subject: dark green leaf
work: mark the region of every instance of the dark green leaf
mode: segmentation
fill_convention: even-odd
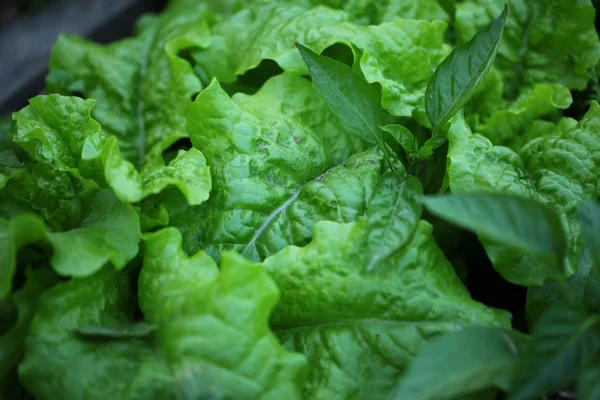
[[[571,296],[594,312],[600,312],[600,282],[593,268],[588,249],[585,249],[581,257],[581,261],[578,270],[567,279],[568,292],[564,291],[557,282],[549,282],[541,286],[533,286],[528,288],[526,309],[527,315],[527,320],[530,326],[536,323],[547,308],[557,302],[567,304],[571,299],[567,296]]]
[[[577,385],[579,400],[595,400],[600,399],[600,360],[596,360],[592,364],[588,365],[580,375],[578,379]]]
[[[479,327],[472,327],[461,330],[447,333],[425,345],[416,358],[410,365],[394,395],[394,399],[437,400],[463,398],[468,394],[474,393],[490,388],[508,390],[519,351],[526,341],[526,337],[521,334],[497,328]]]
[[[401,125],[392,124],[390,125],[380,126],[380,129],[390,134],[398,144],[400,144],[406,153],[410,154],[417,150],[417,147],[415,139],[412,133],[408,129]]]
[[[365,79],[346,65],[327,57],[317,54],[301,44],[296,44],[309,70],[315,90],[320,94],[339,117],[349,131],[367,141],[378,146],[385,152],[382,133],[379,128],[384,122],[384,113],[381,103],[380,95]]]
[[[456,47],[437,69],[428,84],[426,91],[426,112],[435,131],[447,121],[470,99],[478,85],[482,82],[491,66],[498,50],[505,24],[507,13],[507,5],[503,12],[485,28],[480,31],[469,41]]]
[[[565,235],[559,217],[548,207],[533,200],[505,194],[466,193],[425,198],[425,204],[431,213],[457,225],[475,232],[486,239],[547,258],[550,263],[557,267],[562,262],[565,250]]]
[[[151,336],[159,328],[155,325],[144,322],[140,322],[131,325],[117,326],[113,325],[109,326],[100,326],[92,325],[79,327],[77,330],[78,333],[88,338],[108,339],[129,338],[141,338]]]
[[[594,266],[600,277],[600,205],[594,202],[590,201],[583,205],[580,216],[581,218],[581,225],[586,247],[589,252],[589,255]]]
[[[422,147],[428,147],[434,150],[441,146],[445,143],[447,142],[447,138],[445,136],[437,135],[439,136],[434,136],[425,141],[425,142]]]
[[[600,316],[596,315],[589,316],[584,310],[577,307],[558,304],[550,308],[540,319],[533,330],[531,345],[519,360],[509,399],[514,400],[529,400],[564,388],[576,379],[584,366],[598,355],[600,348]]]

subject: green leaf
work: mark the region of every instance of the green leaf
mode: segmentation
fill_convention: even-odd
[[[494,16],[499,14],[507,2],[511,12],[506,21],[505,34],[494,64],[501,72],[508,97],[515,98],[523,87],[531,86],[537,83],[551,83],[563,85],[570,89],[584,90],[589,80],[589,70],[600,61],[600,41],[594,25],[595,11],[591,0],[574,1],[570,0],[467,0],[456,3],[455,30],[459,41],[466,41],[491,21]]]
[[[97,271],[109,261],[119,270],[137,254],[140,237],[140,229],[138,217],[132,206],[119,202],[111,191],[106,190],[85,191],[78,200],[81,204],[73,202],[72,207],[81,207],[78,227],[64,232],[51,232],[39,217],[29,214],[22,214],[9,221],[0,219],[0,298],[11,292],[13,277],[17,268],[17,250],[29,244],[47,243],[54,249],[49,262],[56,272],[64,276],[87,276]]]
[[[105,269],[90,277],[72,280],[51,289],[43,295],[26,341],[26,356],[20,367],[20,381],[39,400],[58,398],[116,399],[121,400],[204,398],[267,399],[300,399],[306,364],[305,357],[285,350],[270,330],[268,324],[269,316],[278,299],[277,287],[262,268],[234,254],[225,254],[220,269],[212,259],[202,252],[188,258],[181,249],[181,235],[172,227],[145,236],[146,252],[138,283],[140,307],[148,324],[156,326],[156,335],[141,338],[138,334],[110,338],[114,330],[99,329],[104,337],[100,340],[72,333],[96,327],[134,326],[136,303],[131,274]],[[147,326],[141,325],[145,334]]]
[[[431,160],[435,150],[447,142],[447,138],[443,136],[435,136],[428,139],[417,152],[413,156],[414,159],[420,161]]]
[[[600,318],[597,314],[589,316],[584,310],[572,306],[556,305],[547,310],[533,329],[531,344],[520,358],[509,396],[509,400],[523,400],[539,397],[563,388],[574,382],[588,362],[597,358],[600,351]]]
[[[244,9],[233,18],[223,20],[212,29],[213,39],[208,49],[192,50],[192,56],[200,69],[206,72],[207,77],[215,76],[222,84],[235,82],[236,78],[261,66],[262,60],[274,60],[282,70],[306,74],[307,68],[293,43],[299,42],[318,54],[338,43],[352,47],[354,54],[355,65],[369,83],[381,84],[381,105],[393,115],[412,117],[418,120],[420,124],[428,125],[424,100],[427,83],[435,68],[450,51],[450,46],[443,41],[447,24],[435,17],[432,21],[407,17],[397,18],[379,25],[366,26],[355,23],[349,15],[341,11],[325,7],[308,8],[309,4],[287,4],[260,1],[245,5]],[[367,7],[370,17],[374,11],[382,3],[376,2]],[[352,5],[347,2],[337,3],[326,3],[338,8]],[[421,3],[407,2],[406,6],[418,7]],[[390,3],[391,8],[399,4],[395,1]]]
[[[390,174],[384,176],[372,201],[366,218],[346,225],[322,220],[316,224],[312,242],[304,247],[289,246],[262,262],[282,291],[282,297],[271,318],[271,326],[287,348],[304,353],[309,358],[308,381],[305,387],[305,398],[389,398],[408,364],[427,340],[443,332],[471,325],[510,327],[509,315],[502,311],[494,310],[472,300],[432,237],[432,227],[415,214],[403,210],[418,210],[418,192],[411,192],[411,181],[403,182]],[[388,236],[381,240],[384,231]]]
[[[199,150],[180,151],[176,158],[166,166],[158,167],[144,174],[140,174],[131,163],[123,158],[116,136],[107,136],[102,132],[99,123],[91,117],[92,110],[96,104],[96,100],[84,100],[74,97],[55,95],[39,96],[30,100],[30,105],[14,115],[17,129],[14,140],[24,148],[32,158],[49,168],[55,168],[59,171],[67,172],[80,181],[83,186],[88,188],[101,187],[111,187],[122,201],[136,202],[148,196],[159,192],[169,185],[176,185],[192,205],[200,204],[208,198],[211,186],[210,174],[204,157]]]
[[[578,269],[583,248],[579,210],[586,201],[597,198],[597,183],[600,176],[600,154],[595,150],[600,144],[600,131],[597,127],[600,120],[600,106],[594,102],[585,116],[578,122],[569,118],[561,120],[553,131],[523,145],[519,154],[505,147],[493,145],[489,139],[477,134],[473,134],[460,113],[455,116],[448,134],[450,145],[448,156],[448,179],[450,188],[453,193],[468,192],[507,193],[536,200],[547,205],[560,215],[567,239],[565,265],[568,275]],[[519,251],[509,251],[506,247],[483,241],[487,253],[496,268],[507,280],[520,285],[542,285],[546,278],[547,262]]]
[[[596,360],[583,370],[577,381],[577,392],[579,400],[592,400],[600,398],[600,362]]]
[[[99,326],[95,325],[82,326],[77,328],[77,332],[88,339],[106,339],[129,338],[141,338],[148,337],[154,334],[159,328],[155,325],[149,324],[145,322],[138,322],[130,325],[120,325],[116,326],[112,325]]]
[[[202,88],[202,84],[194,73],[190,64],[181,56],[195,48],[207,46],[210,41],[210,34],[206,19],[207,15],[200,4],[188,5],[187,12],[173,12],[169,8],[159,16],[146,16],[138,26],[136,37],[129,38],[106,45],[98,44],[73,36],[60,36],[52,51],[49,62],[50,72],[47,81],[48,91],[63,94],[75,94],[98,101],[92,115],[101,124],[106,135],[115,137],[124,159],[145,173],[163,165],[162,152],[178,140],[185,137],[185,117],[194,97]]]
[[[548,276],[560,276],[561,265],[565,252],[565,237],[560,219],[554,211],[541,203],[528,199],[506,194],[464,193],[425,198],[425,204],[428,210],[433,214],[457,225],[470,230],[495,243],[500,244],[526,252],[542,256],[549,261]]]
[[[469,42],[458,45],[436,70],[428,84],[425,97],[427,114],[435,132],[459,110],[470,99],[478,85],[482,82],[491,66],[499,47],[506,20],[508,9],[506,6],[502,13],[486,27],[478,32]]]
[[[314,88],[326,101],[343,122],[348,130],[368,142],[376,145],[384,152],[386,148],[383,139],[383,134],[379,127],[384,124],[385,115],[381,103],[381,97],[373,87],[362,77],[346,65],[324,56],[317,54],[301,44],[297,43],[298,49],[309,70]]]
[[[310,241],[314,224],[319,220],[352,221],[361,215],[382,171],[382,155],[375,149],[357,153],[336,165],[332,156],[350,155],[353,150],[352,142],[346,142],[347,146],[334,148],[334,154],[330,154],[325,144],[339,135],[337,119],[307,82],[298,75],[272,78],[277,81],[263,88],[266,92],[252,96],[228,96],[216,81],[199,94],[191,109],[188,120],[188,131],[195,148],[201,148],[211,169],[214,196],[198,208],[176,207],[171,199],[167,200],[170,224],[179,228],[184,234],[184,249],[190,253],[201,249],[217,258],[223,250],[235,250],[254,260],[261,260],[290,244],[304,245]],[[292,112],[276,111],[285,108],[287,94],[293,92],[300,110]],[[254,100],[270,96],[271,107],[245,107]],[[313,113],[322,113],[322,119],[307,119],[312,123],[306,124],[299,116]],[[283,91],[279,85],[294,82]]]
[[[598,277],[600,277],[600,205],[594,202],[590,201],[583,205],[581,212],[581,225],[587,251],[588,250]]]
[[[333,0],[311,0],[308,2],[314,6],[322,4],[332,8],[338,8],[353,16],[360,23],[373,25],[383,22],[393,21],[398,18],[433,21],[438,20],[449,22],[449,15],[439,3],[437,0],[422,0],[416,3],[404,0],[397,1],[365,0],[351,0],[347,1]]]
[[[408,156],[417,150],[418,145],[412,133],[408,129],[401,125],[391,124],[390,125],[380,126],[379,128],[384,131],[390,134],[398,144],[400,144]]]
[[[408,177],[401,179],[389,171],[381,177],[369,201],[366,211],[368,216],[367,225],[369,232],[368,245],[378,250],[374,252],[370,263],[366,268],[371,271],[379,263],[390,257],[397,249],[399,243],[404,243],[411,237],[418,225],[421,214],[421,199],[423,192],[420,182],[415,177]]]
[[[434,400],[455,399],[490,388],[494,388],[508,391],[519,354],[526,343],[526,337],[516,332],[506,331],[498,328],[472,327],[447,333],[425,344],[408,368],[394,393],[394,399]]]
[[[556,111],[568,109],[573,100],[570,91],[562,85],[554,84],[538,83],[531,88],[523,89],[520,96],[507,107],[499,105],[488,118],[484,116],[483,121],[476,124],[477,131],[488,138],[496,145],[510,145],[513,149],[517,150],[531,140],[540,136],[526,135],[527,130],[540,118],[551,119],[560,114]],[[552,129],[547,130],[550,134]]]
[[[42,268],[35,270],[28,269],[26,273],[27,279],[24,287],[9,296],[17,307],[18,313],[17,319],[14,325],[5,332],[0,333],[0,389],[2,389],[7,382],[7,377],[20,361],[23,354],[23,344],[38,303],[38,298],[45,289],[53,285],[57,280],[56,275],[46,268]]]
[[[593,262],[589,255],[589,250],[585,249],[582,255],[579,269],[567,279],[568,292],[565,292],[559,284],[551,282],[540,286],[533,286],[528,288],[526,308],[527,320],[530,326],[535,324],[549,306],[557,302],[563,304],[568,305],[574,298],[593,312],[600,312],[600,282],[594,268]]]

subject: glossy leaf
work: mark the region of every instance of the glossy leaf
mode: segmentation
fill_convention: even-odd
[[[103,187],[111,187],[122,201],[137,202],[148,196],[159,192],[169,185],[176,185],[192,205],[200,204],[207,199],[211,188],[211,181],[205,158],[199,150],[182,151],[166,166],[161,166],[141,175],[133,165],[122,156],[117,137],[104,135],[99,123],[90,116],[97,103],[95,100],[85,100],[53,94],[48,96],[39,96],[30,100],[30,105],[15,114],[16,128],[15,141],[23,147],[32,158],[48,168],[53,168],[70,174],[86,188]]]
[[[324,143],[339,135],[338,125],[330,123],[337,120],[307,82],[298,75],[276,78],[279,82],[264,88],[265,92],[251,96],[230,98],[215,80],[201,93],[193,104],[188,119],[188,132],[195,147],[201,148],[211,170],[215,195],[199,208],[182,207],[171,211],[170,222],[184,232],[184,248],[189,252],[204,250],[216,258],[225,250],[235,250],[254,260],[261,260],[290,244],[302,245],[310,241],[314,225],[318,220],[352,221],[362,214],[382,170],[382,155],[375,149],[356,153],[336,165],[333,159],[353,152],[352,141],[336,148],[328,148]],[[296,100],[293,104],[304,104],[305,112],[324,112],[322,118],[306,123],[285,106],[293,92]],[[271,96],[272,107],[258,109],[256,105],[246,106],[262,96]],[[295,82],[283,91],[279,85],[284,82]]]
[[[9,221],[0,220],[0,272],[0,298],[9,293],[17,266],[17,250],[29,244],[48,243],[53,250],[50,263],[56,272],[64,276],[85,276],[93,274],[110,261],[117,269],[121,269],[137,254],[140,237],[140,229],[138,217],[132,206],[118,202],[111,190],[87,191],[81,196],[82,208],[79,226],[75,229],[64,232],[53,232],[48,229],[40,218],[34,215],[22,214]]]
[[[384,178],[370,205],[366,219],[346,224],[323,221],[316,224],[312,242],[304,247],[290,246],[265,260],[263,264],[282,291],[282,297],[271,318],[271,326],[287,348],[306,354],[309,360],[308,379],[305,388],[305,398],[327,398],[331,396],[362,398],[376,395],[381,398],[390,398],[395,386],[411,360],[428,339],[461,326],[478,325],[506,327],[510,326],[508,314],[484,306],[472,300],[433,239],[431,225],[422,220],[417,222],[419,214],[401,210],[418,209],[418,192],[412,192],[410,183],[395,180],[395,176],[391,174]],[[380,234],[387,234],[383,241]]]
[[[426,108],[429,119],[435,131],[453,116],[470,98],[477,87],[482,81],[493,63],[494,59],[499,47],[506,20],[508,10],[506,6],[502,13],[486,27],[477,33],[469,42],[458,45],[436,70],[427,87],[426,96]]]
[[[220,270],[212,259],[202,252],[188,258],[181,250],[181,236],[175,229],[170,228],[145,236],[147,250],[138,284],[140,306],[148,323],[158,327],[152,338],[135,335],[112,337],[114,330],[101,329],[102,339],[74,333],[88,330],[92,327],[133,326],[136,301],[131,274],[117,272],[107,268],[90,277],[72,280],[54,287],[43,295],[27,338],[25,356],[19,370],[20,379],[27,389],[40,400],[57,398],[118,399],[140,399],[157,398],[171,400],[186,398],[300,399],[306,361],[303,356],[285,351],[268,327],[269,315],[278,298],[278,289],[262,268],[234,254],[224,255]],[[142,325],[142,333],[146,333],[148,325]],[[54,357],[47,358],[49,351]]]

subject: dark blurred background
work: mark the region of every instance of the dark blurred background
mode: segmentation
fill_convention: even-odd
[[[15,111],[26,105],[28,99],[40,93],[43,89],[50,49],[60,33],[67,34],[75,34],[104,43],[119,39],[129,35],[138,17],[145,12],[156,12],[164,8],[166,0],[0,0],[0,115]]]

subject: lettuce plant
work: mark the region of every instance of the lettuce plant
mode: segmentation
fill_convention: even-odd
[[[600,397],[600,207],[600,105],[586,94],[596,92],[600,44],[590,0],[427,1],[321,0],[172,0],[162,14],[142,16],[131,38],[104,45],[71,36],[60,36],[50,56],[46,95],[31,99],[27,107],[0,121],[0,395],[7,398],[70,399],[535,399],[576,394],[584,400]],[[496,284],[508,288],[495,297],[480,294]]]

